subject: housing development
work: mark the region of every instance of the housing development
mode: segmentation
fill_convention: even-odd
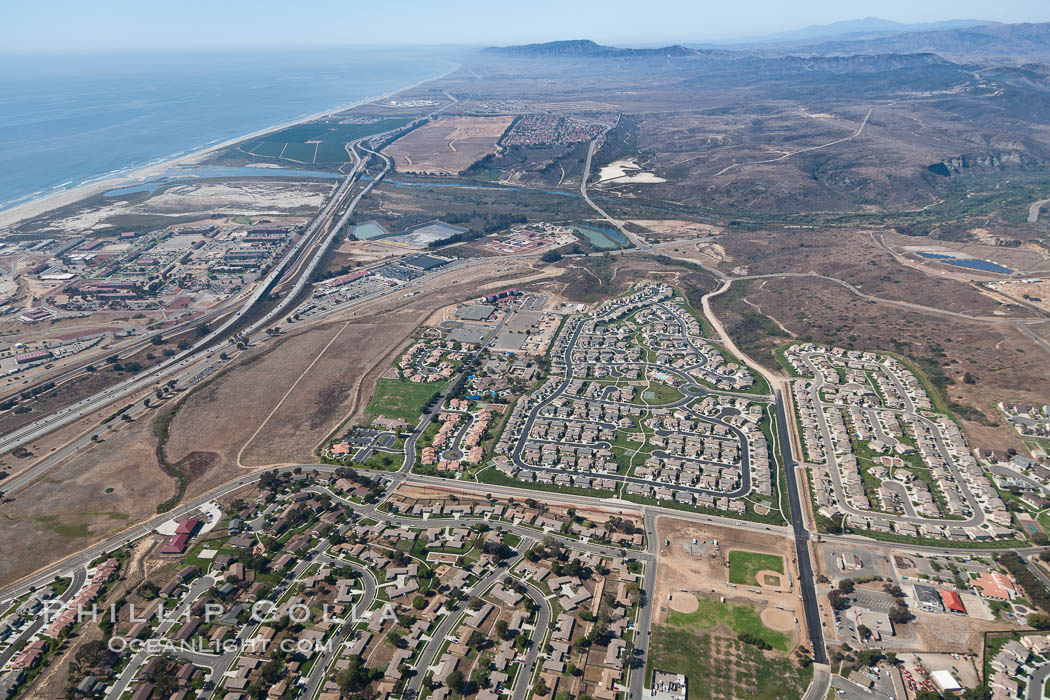
[[[947,415],[936,412],[924,386],[906,365],[890,356],[802,344],[789,347],[784,355],[792,370],[803,377],[793,384],[807,462],[812,464],[813,496],[821,515],[830,519],[847,519],[855,526],[884,533],[895,532],[903,535],[976,541],[1014,538],[1013,518],[985,470],[978,463],[957,424]]]

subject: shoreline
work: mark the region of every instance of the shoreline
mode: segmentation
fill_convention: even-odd
[[[102,193],[113,188],[139,183],[162,174],[174,166],[192,165],[207,155],[241,142],[388,98],[448,76],[463,66],[459,63],[441,75],[424,79],[380,95],[369,97],[248,133],[180,155],[164,158],[156,162],[126,172],[98,175],[96,179],[59,192],[42,195],[0,211],[0,229],[7,229],[24,221]]]

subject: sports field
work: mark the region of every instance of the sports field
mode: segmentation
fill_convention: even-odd
[[[757,577],[760,571],[772,571],[780,574],[784,574],[784,566],[783,557],[779,555],[758,553],[739,550],[734,550],[729,553],[730,572],[729,577],[730,583],[745,585],[756,585],[760,583]]]
[[[723,626],[737,635],[749,635],[765,641],[774,649],[785,652],[790,648],[791,639],[788,635],[771,629],[762,622],[759,612],[752,605],[723,603],[713,598],[698,597],[698,607],[694,612],[684,613],[669,609],[666,621],[668,625],[693,629],[710,630]]]
[[[425,406],[438,392],[438,384],[410,382],[397,379],[382,378],[377,381],[374,395],[366,410],[374,416],[383,416],[391,418],[401,418],[413,426],[418,422]]]

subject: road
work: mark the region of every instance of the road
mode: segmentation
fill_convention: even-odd
[[[1035,670],[1028,679],[1026,690],[1026,696],[1027,700],[1044,700],[1044,690],[1048,678],[1050,678],[1050,663],[1044,663]]]
[[[909,522],[916,524],[950,525],[954,527],[978,527],[985,522],[985,513],[970,488],[969,484],[952,455],[936,425],[918,411],[898,377],[891,373],[887,373],[905,403],[904,410],[881,409],[921,424],[931,433],[941,459],[952,476],[953,482],[958,488],[971,513],[968,518],[952,520],[919,516],[914,514],[903,514],[885,513],[857,507],[848,500],[842,481],[834,450],[830,448],[834,443],[826,415],[822,406],[846,407],[835,404],[829,404],[821,399],[821,392],[830,386],[813,362],[810,355],[804,355],[803,360],[809,375],[815,377],[809,390],[810,400],[822,410],[816,411],[817,424],[825,450],[825,457],[838,508],[858,519],[875,515],[891,521]]]
[[[643,250],[650,248],[642,239],[630,231],[619,221],[613,218],[592,200],[588,194],[587,189],[593,156],[598,142],[603,139],[608,130],[607,128],[604,132],[590,142],[586,156],[580,187],[580,193],[584,201],[608,222],[620,231],[622,235],[634,245],[636,249]]]
[[[807,630],[812,649],[814,662],[820,664],[828,664],[815,583],[815,578],[809,548],[809,533],[804,521],[799,488],[795,471],[797,465],[789,449],[785,449],[783,453],[784,467],[787,473],[787,488],[791,512],[791,524],[794,534],[800,587]],[[777,389],[776,396],[777,424],[781,445],[790,445],[783,393]]]
[[[355,621],[360,620],[364,612],[368,610],[377,597],[378,586],[374,575],[367,569],[354,562],[336,558],[321,554],[317,560],[333,566],[347,566],[358,573],[363,586],[362,593],[355,604],[347,622],[343,622],[333,636],[330,644],[326,646],[320,657],[313,665],[307,679],[307,688],[302,697],[306,700],[311,700],[317,695],[328,671],[339,657],[344,644],[353,630]]]
[[[150,637],[154,639],[163,639],[175,624],[187,619],[188,611],[198,599],[215,585],[215,579],[206,575],[194,579],[189,586],[189,590],[178,605],[161,619]],[[134,680],[141,666],[151,654],[147,648],[143,648],[133,656],[131,660],[121,673],[108,693],[110,697],[120,698]]]
[[[41,615],[32,622],[20,633],[8,641],[8,646],[0,655],[0,668],[6,665],[16,654],[18,650],[45,626],[52,618]],[[77,566],[68,574],[72,579],[70,584],[67,588],[57,599],[67,603],[71,600],[84,584],[86,580],[86,568],[82,566]]]
[[[510,454],[510,458],[518,468],[540,470],[553,474],[578,475],[578,471],[528,464],[521,457],[527,443],[572,445],[563,441],[553,441],[531,437],[532,428],[545,407],[564,397],[569,386],[574,380],[574,353],[581,334],[591,332],[597,319],[592,317],[576,322],[566,343],[563,355],[565,374],[559,385],[533,407],[524,420],[521,431]],[[753,395],[735,394],[728,392],[712,392],[694,381],[688,371],[699,365],[679,369],[642,361],[620,363],[610,362],[606,366],[617,366],[648,367],[679,376],[684,382],[679,387],[684,398],[667,404],[632,404],[604,399],[586,399],[591,404],[613,404],[623,407],[670,409],[682,407],[709,393],[723,393],[734,397],[757,398]],[[697,420],[722,425],[735,436],[740,446],[741,474],[740,486],[732,491],[724,491],[684,485],[675,485],[677,490],[720,497],[736,498],[747,495],[751,490],[751,470],[746,435],[737,427],[721,419],[727,415],[725,411],[717,417],[703,416],[693,410],[685,408]],[[622,474],[603,474],[599,477],[620,482],[651,486],[655,482]],[[733,466],[701,459],[690,459],[686,461],[719,466]],[[582,444],[578,447],[609,447],[605,442],[594,445]],[[658,450],[653,453],[657,457],[663,456],[662,451]],[[669,311],[668,307],[657,304],[663,308]]]
[[[534,625],[534,634],[524,660],[515,679],[513,690],[513,700],[524,700],[531,687],[539,654],[549,631],[552,615],[551,607],[544,595],[529,582],[524,582],[526,594],[537,606],[537,616]]]
[[[1050,199],[1044,199],[1032,203],[1029,208],[1027,221],[1030,223],[1037,223],[1039,219],[1042,207],[1050,203]]]
[[[459,607],[449,612],[441,621],[423,650],[416,665],[416,673],[410,680],[407,687],[418,697],[425,676],[429,668],[433,666],[439,651],[443,643],[462,620],[468,610],[461,603]],[[502,578],[508,574],[509,569],[517,565],[521,561],[520,556],[510,566],[499,566],[489,573],[466,592],[464,601],[473,596],[482,596]]]

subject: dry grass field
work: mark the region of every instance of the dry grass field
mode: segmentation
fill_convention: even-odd
[[[173,481],[157,467],[154,456],[151,423],[148,419],[123,425],[121,430],[57,468],[19,493],[13,502],[0,506],[0,516],[6,537],[0,552],[0,582],[9,582],[26,575],[50,562],[75,552],[154,514],[157,504],[170,497],[174,490]]]
[[[388,147],[385,151],[393,157],[398,171],[409,173],[440,175],[455,175],[467,169],[471,164],[490,153],[495,152],[498,140],[514,119],[509,116],[496,117],[459,117],[438,119],[411,132]]]

